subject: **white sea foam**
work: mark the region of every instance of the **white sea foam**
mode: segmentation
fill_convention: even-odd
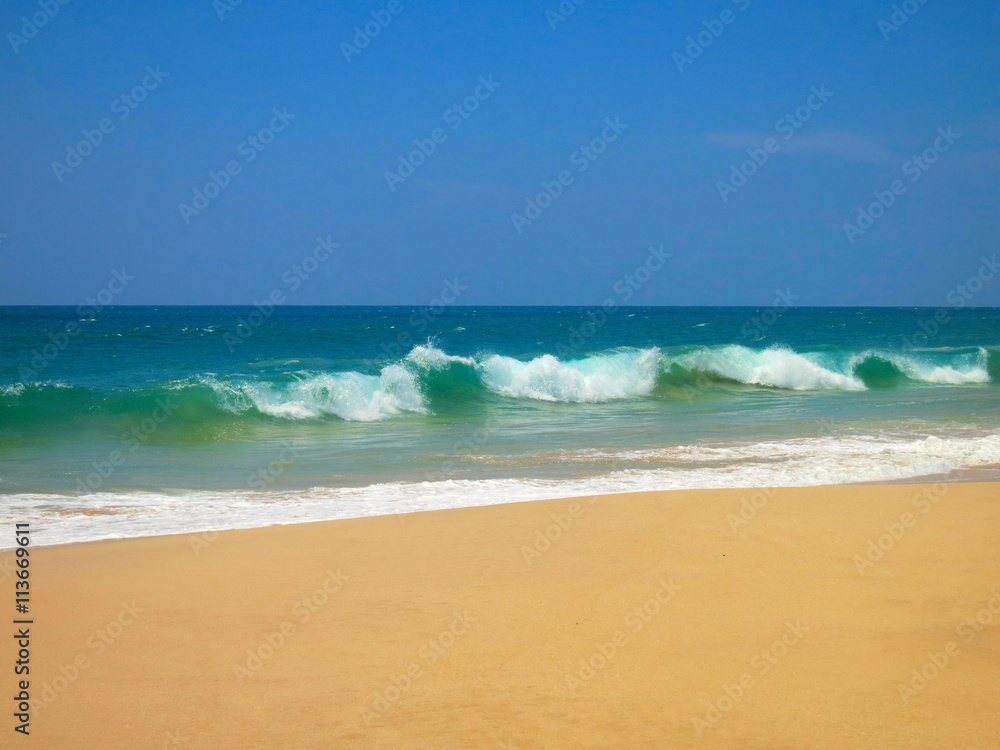
[[[581,463],[581,476],[573,479],[490,479],[378,484],[357,488],[317,488],[300,491],[154,492],[102,493],[80,496],[25,494],[0,494],[0,526],[27,520],[32,521],[35,544],[47,544],[261,526],[495,504],[549,498],[674,489],[804,486],[911,479],[1000,464],[1000,434],[917,438],[860,436],[810,438],[777,442],[681,446],[613,452],[581,451],[547,459]],[[622,468],[585,476],[587,463],[613,461]]]
[[[475,367],[476,362],[473,358],[449,355],[431,344],[415,346],[407,357],[408,361],[420,367],[428,369],[443,369],[449,365],[457,363]]]
[[[955,356],[952,362],[946,365],[935,363],[906,354],[879,352],[869,352],[854,358],[851,363],[856,363],[869,356],[875,356],[890,362],[898,368],[904,375],[912,380],[935,384],[947,384],[956,385],[970,383],[986,383],[990,381],[988,370],[988,352],[981,348],[974,354],[969,353]]]
[[[546,355],[524,362],[509,357],[494,355],[488,357],[479,365],[483,382],[493,391],[504,396],[550,401],[573,402],[599,402],[648,396],[653,392],[660,365],[660,351],[654,349],[620,351],[564,362],[551,355]]]
[[[270,416],[289,419],[308,419],[330,414],[349,421],[378,421],[404,413],[425,413],[427,409],[416,375],[402,365],[391,365],[384,368],[379,375],[367,375],[355,372],[305,374],[286,384],[277,384],[264,381],[246,382],[228,382],[212,377],[203,381],[213,389],[220,401],[222,408],[233,413],[240,413],[253,409]]]
[[[866,390],[865,385],[858,378],[829,369],[818,362],[815,354],[811,357],[782,347],[774,347],[758,350],[738,345],[728,345],[715,348],[700,349],[676,357],[673,361],[689,370],[699,370],[744,383],[796,390]]]

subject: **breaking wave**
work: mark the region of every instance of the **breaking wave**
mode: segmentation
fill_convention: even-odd
[[[218,397],[221,406],[225,411],[236,414],[254,410],[268,416],[287,419],[307,419],[330,415],[349,421],[378,421],[405,413],[425,413],[427,409],[415,372],[400,365],[389,365],[376,376],[352,372],[305,375],[283,384],[262,381],[233,383],[214,378],[205,381]]]
[[[207,423],[233,417],[302,420],[330,418],[356,422],[374,422],[410,415],[428,415],[478,402],[502,400],[578,404],[644,399],[669,400],[689,399],[715,391],[763,389],[782,391],[862,391],[881,388],[952,386],[995,383],[1000,377],[1000,351],[993,349],[904,351],[796,351],[782,346],[758,349],[737,345],[681,347],[672,350],[623,348],[577,356],[542,354],[527,359],[494,353],[455,357],[430,344],[415,347],[404,359],[375,367],[369,372],[304,371],[282,375],[224,376],[212,374],[131,390],[101,391],[59,383],[21,382],[0,386],[0,417],[10,423],[25,423],[83,412],[109,418],[144,417],[166,400],[191,423]]]

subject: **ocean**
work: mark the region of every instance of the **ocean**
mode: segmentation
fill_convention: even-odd
[[[778,299],[767,308],[557,307],[0,307],[0,514],[3,524],[31,520],[37,544],[224,529],[591,494],[679,488],[791,486],[903,480],[997,478],[1000,461],[1000,308],[805,308]]]

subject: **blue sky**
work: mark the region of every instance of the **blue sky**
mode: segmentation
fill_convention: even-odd
[[[319,236],[339,244],[287,299],[294,304],[426,304],[453,278],[463,286],[461,304],[598,304],[661,243],[672,258],[633,298],[634,303],[660,305],[768,305],[778,288],[793,290],[802,305],[938,305],[998,250],[1000,158],[1000,24],[995,3],[912,1],[893,20],[893,3],[633,2],[444,2],[274,3],[246,0],[232,7],[207,1],[92,3],[10,0],[0,13],[0,304],[77,304],[105,288],[116,269],[135,277],[114,297],[115,304],[252,304],[282,285],[282,275],[313,254]],[[1000,305],[1000,278],[984,284],[972,304]],[[879,193],[890,205],[869,221],[858,215]],[[224,186],[192,210],[213,173]],[[536,212],[527,206],[546,186],[557,195]],[[369,21],[379,34],[354,46],[356,29]],[[99,146],[77,149],[87,130]],[[40,13],[42,28],[23,27]]]

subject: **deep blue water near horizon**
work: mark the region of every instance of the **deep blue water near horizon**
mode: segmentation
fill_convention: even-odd
[[[0,508],[35,513],[68,538],[90,538],[99,533],[80,519],[98,512],[109,535],[183,529],[181,517],[210,528],[224,517],[241,526],[297,518],[296,507],[311,518],[470,504],[586,492],[682,486],[746,486],[897,479],[1000,464],[1000,308],[778,308],[548,307],[277,307],[266,316],[250,307],[114,307],[98,311],[69,307],[0,307]]]

